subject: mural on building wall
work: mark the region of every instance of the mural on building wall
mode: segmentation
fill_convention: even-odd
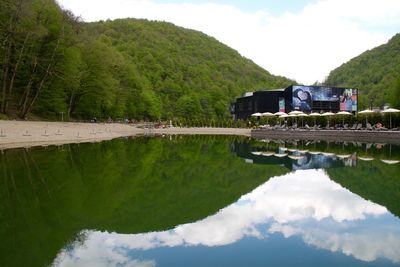
[[[343,111],[357,111],[357,90],[355,89],[345,89],[344,88],[343,93],[340,97],[340,110]]]
[[[321,101],[340,102],[340,111],[357,111],[357,89],[346,89],[325,87],[315,86],[293,86],[292,91],[293,95],[292,102],[293,110],[311,111],[313,107],[313,101]]]

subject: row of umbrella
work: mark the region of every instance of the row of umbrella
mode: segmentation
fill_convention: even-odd
[[[343,111],[337,113],[327,112],[321,114],[316,112],[308,114],[305,113],[300,111],[292,111],[288,113],[283,112],[269,113],[271,112],[258,113],[260,112],[254,113],[250,116],[257,117],[262,117],[260,116],[266,117],[270,117],[277,116],[280,118],[300,117],[306,117],[311,116],[309,117],[314,117],[314,125],[315,123],[315,118],[321,116],[327,116],[328,118],[328,125],[329,123],[329,116],[338,115],[353,115],[349,112]],[[344,118],[343,121],[344,123]]]
[[[297,160],[303,159],[306,156],[302,155],[291,155],[287,153],[276,153],[273,151],[255,151],[250,153],[254,154],[252,155],[261,156],[267,156],[265,157],[273,156],[282,158],[287,156],[292,159]],[[335,156],[342,159],[350,158],[353,155],[349,154],[342,154],[344,155],[338,154],[325,152],[313,151],[308,151],[306,152],[312,155],[316,155],[321,154],[329,157],[333,157]],[[400,160],[385,159],[381,159],[382,162],[388,164],[396,164],[400,163]],[[375,159],[372,157],[367,157],[369,156],[364,157],[358,156],[357,159],[365,161],[371,161]]]
[[[328,117],[328,125],[329,123],[329,117],[332,116],[336,115],[347,116],[352,115],[352,113],[345,111],[341,111],[337,113],[328,112],[322,113],[323,114],[319,113],[314,112],[314,113],[307,114],[301,111],[292,111],[288,113],[283,112],[269,113],[271,112],[258,113],[260,112],[254,113],[250,116],[257,117],[268,117],[279,116],[279,118],[298,117],[304,117],[309,116],[314,117],[314,125],[315,123],[315,117],[324,116]],[[382,113],[391,115],[390,116],[390,128],[392,128],[392,121],[391,114],[394,113],[400,113],[399,109],[390,108],[382,111],[380,112]],[[375,113],[375,111],[368,109],[358,112],[358,114],[367,115]],[[366,124],[368,123],[368,119],[366,115]],[[343,119],[343,125],[344,123],[344,117]]]

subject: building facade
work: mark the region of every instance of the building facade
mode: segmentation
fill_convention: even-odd
[[[328,87],[320,86],[292,85],[284,89],[262,90],[251,93],[247,93],[242,97],[236,99],[236,102],[231,104],[231,112],[235,119],[248,119],[253,113],[260,112],[269,112],[274,113],[279,111],[288,113],[295,110],[302,111],[306,113],[317,112],[337,112],[342,111],[357,112],[358,104],[358,90],[354,88]]]

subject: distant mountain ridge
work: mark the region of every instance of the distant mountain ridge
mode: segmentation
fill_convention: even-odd
[[[359,97],[360,101],[359,108],[363,109],[369,106],[371,99],[374,106],[381,106],[385,103],[389,103],[394,107],[400,108],[400,34],[395,34],[387,43],[365,52],[330,72],[330,73],[324,84],[331,86],[342,86],[359,88]]]

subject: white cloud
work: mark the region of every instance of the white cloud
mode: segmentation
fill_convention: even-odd
[[[400,1],[396,0],[324,0],[305,6],[302,11],[295,13],[287,12],[279,16],[274,16],[262,10],[250,13],[228,5],[210,3],[198,4],[177,3],[173,4],[158,4],[150,0],[58,0],[62,5],[89,21],[130,17],[169,21],[183,27],[199,30],[214,37],[233,48],[274,74],[287,76],[305,84],[311,84],[317,80],[321,81],[331,70],[361,53],[385,42],[394,34],[385,29],[397,29],[400,22]]]
[[[396,262],[400,262],[400,242],[399,223],[398,219],[390,221],[381,220],[379,225],[365,221],[369,218],[377,218],[388,215],[386,208],[363,199],[332,181],[322,170],[306,170],[293,173],[271,179],[248,194],[243,196],[235,203],[223,209],[216,214],[197,222],[181,225],[169,231],[138,234],[127,234],[105,233],[94,231],[89,231],[84,245],[77,244],[68,254],[64,249],[57,257],[55,265],[66,266],[71,262],[80,265],[81,261],[95,262],[102,266],[101,262],[110,257],[113,262],[130,262],[126,251],[133,250],[147,250],[161,247],[194,246],[200,245],[209,247],[227,245],[234,243],[245,237],[266,238],[268,233],[282,233],[286,238],[295,235],[301,236],[306,244],[333,251],[339,251],[347,255],[351,255],[360,260],[370,261],[383,257]],[[146,265],[153,262],[146,260]],[[136,265],[136,259],[132,259]],[[267,232],[263,230],[266,226]]]

